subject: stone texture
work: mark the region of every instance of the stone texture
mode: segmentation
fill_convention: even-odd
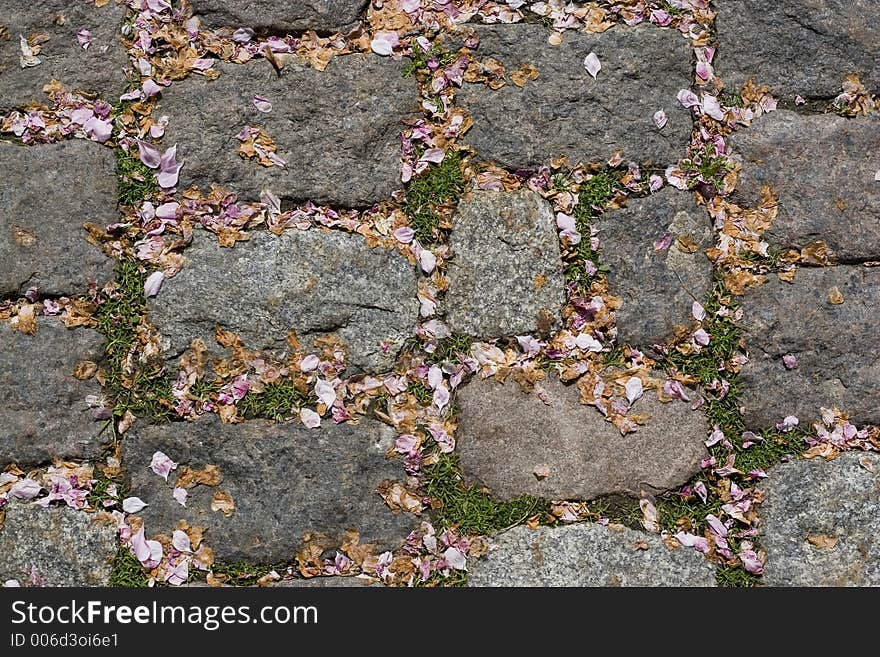
[[[619,343],[643,347],[667,342],[673,335],[675,326],[692,324],[692,306],[694,299],[703,302],[712,282],[712,267],[704,251],[714,245],[710,219],[704,209],[696,206],[691,195],[667,188],[646,198],[630,198],[625,209],[605,213],[596,223],[599,233],[601,262],[611,268],[608,277],[611,292],[622,298],[623,305],[616,313]],[[655,250],[654,242],[671,232],[676,238],[667,251]]]
[[[742,159],[743,165],[734,199],[743,206],[755,207],[759,202],[761,186],[770,186],[778,196],[779,214],[764,237],[772,246],[782,248],[800,248],[818,240],[824,241],[841,260],[880,259],[880,184],[873,179],[880,166],[880,117],[872,116],[849,119],[830,114],[805,116],[788,111],[777,111],[755,121],[752,127],[737,132],[732,138],[733,151]]]
[[[12,579],[16,580],[23,586],[108,586],[113,560],[117,550],[117,531],[115,526],[94,522],[92,515],[66,507],[41,508],[32,504],[13,503],[6,507],[6,520],[0,527],[0,583]]]
[[[103,353],[103,338],[94,330],[82,328],[67,330],[59,320],[37,317],[37,334],[29,335],[14,331],[6,323],[0,323],[0,414],[0,469],[8,463],[33,464],[51,461],[56,458],[87,458],[95,456],[100,450],[99,432],[100,424],[94,422],[86,402],[87,395],[100,395],[102,389],[95,380],[80,381],[72,376],[77,363],[84,360],[99,361]]]
[[[639,495],[640,491],[657,492],[682,484],[699,471],[699,461],[707,455],[703,442],[707,433],[707,425],[702,413],[681,402],[661,404],[650,391],[634,405],[634,414],[651,417],[646,425],[624,436],[595,409],[579,403],[579,389],[574,385],[566,386],[553,378],[540,383],[550,404],[545,404],[537,395],[523,392],[518,384],[510,379],[503,386],[491,380],[473,380],[461,389],[456,399],[461,411],[457,437],[462,467],[467,479],[485,486],[498,498],[509,499],[525,493],[551,499],[590,499],[609,494]],[[534,474],[535,467],[545,464],[549,467],[550,475],[540,481]]]
[[[742,302],[745,331],[744,337],[750,360],[743,368],[741,376],[743,387],[741,401],[747,426],[757,429],[767,428],[787,415],[796,415],[802,423],[818,418],[821,407],[837,407],[849,413],[854,423],[880,424],[880,352],[877,348],[877,337],[880,332],[880,270],[873,268],[839,266],[822,269],[800,268],[792,284],[783,283],[773,276],[766,284],[747,292]],[[828,302],[829,291],[835,287],[843,294],[844,303],[835,305]],[[788,353],[797,358],[797,367],[787,371],[781,360]]]
[[[290,579],[282,580],[273,584],[272,587],[279,588],[363,588],[368,587],[385,588],[381,582],[364,580],[358,577],[347,577],[335,576],[333,577],[315,577],[307,579]]]
[[[383,548],[399,547],[418,519],[413,515],[392,512],[375,491],[380,482],[403,478],[401,465],[384,457],[396,434],[384,425],[366,418],[357,426],[327,422],[319,429],[308,429],[297,422],[281,424],[253,421],[241,424],[222,424],[215,416],[205,417],[195,423],[176,423],[138,428],[123,444],[123,463],[131,475],[132,493],[150,505],[138,514],[146,521],[147,533],[171,532],[179,519],[207,527],[206,542],[223,562],[246,560],[268,564],[291,559],[300,546],[304,532],[322,532],[341,539],[345,529],[358,529],[362,543],[377,543]],[[167,483],[148,469],[152,456],[159,449],[181,465],[200,468],[210,464],[218,466],[223,480],[216,488],[199,485],[190,490],[185,509],[170,495],[181,469],[172,472]],[[210,510],[211,497],[218,491],[230,493],[236,508],[230,517]]]
[[[532,333],[545,333],[560,322],[560,313],[565,301],[564,284],[555,219],[551,206],[536,193],[528,190],[514,192],[477,191],[459,203],[450,242],[455,257],[449,263],[449,290],[446,296],[447,322],[452,330],[483,338]]]
[[[831,97],[840,93],[842,81],[847,74],[858,73],[863,83],[876,93],[880,88],[880,14],[875,0],[727,0],[718,3],[716,23],[719,43],[718,70],[729,90],[737,90],[751,77],[758,85],[769,84],[776,95],[786,96],[789,101],[797,94],[807,97]]]
[[[464,138],[480,155],[511,168],[523,168],[549,164],[552,158],[565,154],[571,163],[604,163],[619,149],[628,160],[664,164],[674,162],[684,155],[691,131],[690,114],[675,101],[679,89],[691,87],[691,55],[689,43],[674,32],[650,27],[614,28],[602,34],[566,33],[562,46],[547,44],[548,29],[537,24],[474,26],[481,41],[476,53],[481,58],[493,57],[504,65],[508,76],[523,65],[535,65],[540,75],[520,89],[511,82],[493,92],[482,84],[465,84],[456,100],[472,114],[474,125]],[[582,62],[593,51],[603,65],[596,80],[588,74]],[[658,130],[651,117],[662,108],[670,119],[663,130]]]
[[[88,243],[83,224],[90,221],[104,226],[116,220],[116,187],[114,155],[111,150],[91,142],[73,140],[50,145],[19,146],[11,143],[0,142],[0,238],[0,296],[20,296],[31,286],[48,295],[87,294],[89,281],[105,282],[113,276],[114,261],[104,256],[99,247]]]
[[[383,57],[354,55],[334,58],[323,73],[291,60],[279,76],[268,62],[260,60],[243,65],[225,64],[216,66],[222,75],[215,83],[195,76],[165,92],[157,113],[169,115],[170,123],[163,143],[179,145],[179,159],[186,162],[180,176],[181,189],[195,183],[206,189],[213,181],[255,201],[266,187],[284,200],[329,203],[352,207],[366,207],[387,197],[401,187],[399,166],[401,121],[418,108],[415,81],[401,77],[402,64]],[[236,136],[245,125],[262,126],[277,145],[277,154],[286,161],[286,167],[265,167],[239,156]],[[268,98],[274,104],[271,113],[262,113],[252,105],[255,94]]]
[[[196,0],[192,3],[196,12],[202,19],[203,25],[211,27],[250,27],[259,32],[299,31],[314,30],[319,33],[333,32],[355,26],[366,8],[369,0],[288,0],[280,3],[276,0]]]
[[[653,587],[715,587],[714,567],[693,549],[668,549],[658,537],[628,529],[617,530],[593,524],[584,523],[553,528],[543,527],[533,530],[520,526],[490,539],[490,550],[488,555],[469,564],[468,585],[472,587],[611,587],[630,586]],[[647,550],[636,546],[648,544]]]
[[[880,586],[880,460],[878,454],[846,453],[830,463],[821,459],[792,461],[774,468],[764,483],[766,498],[760,509],[761,544],[768,551],[763,582],[770,586]],[[818,547],[809,541],[809,537],[821,541],[823,536],[839,539],[834,547]]]
[[[117,100],[123,89],[128,58],[121,40],[120,28],[126,11],[124,4],[113,1],[101,8],[86,0],[4,0],[0,26],[7,28],[9,37],[6,41],[0,38],[0,109],[9,109],[33,103],[46,103],[50,100],[41,88],[54,79],[62,83],[66,89],[96,94],[109,102]],[[42,63],[34,67],[20,68],[20,36],[27,38],[38,33],[46,34],[48,38],[38,56]],[[92,32],[92,42],[86,51],[78,42],[76,32],[85,26]]]
[[[175,356],[187,349],[194,338],[202,338],[209,347],[215,345],[214,330],[218,324],[242,337],[251,349],[285,349],[285,338],[292,329],[303,342],[334,332],[348,347],[348,362],[355,367],[372,370],[389,369],[402,342],[413,333],[418,317],[416,270],[399,253],[368,247],[361,236],[312,228],[307,231],[288,231],[279,237],[260,231],[252,233],[250,241],[240,242],[232,249],[220,247],[215,236],[197,230],[191,247],[184,252],[188,262],[181,272],[165,282],[159,295],[149,302],[149,317],[161,332],[167,355]],[[382,341],[391,347],[383,354]]]

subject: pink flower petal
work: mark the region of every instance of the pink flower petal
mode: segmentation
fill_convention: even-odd
[[[84,50],[87,50],[91,42],[92,38],[92,34],[90,30],[84,27],[82,27],[76,32],[76,36],[79,44]]]
[[[462,571],[467,571],[466,557],[457,547],[449,547],[443,554],[443,558],[449,566],[455,570]]]
[[[172,493],[172,497],[182,506],[186,507],[186,502],[188,495],[188,493],[186,489],[179,487],[175,487]]]
[[[658,129],[661,129],[667,124],[668,120],[667,116],[664,110],[661,109],[654,113],[653,118],[654,122]]]
[[[705,309],[702,304],[695,300],[692,305],[692,314],[694,318],[698,321],[702,321],[706,318],[706,313]]]
[[[436,257],[430,249],[423,249],[419,254],[418,258],[421,270],[426,274],[431,274],[435,269],[437,261]]]
[[[320,364],[320,359],[313,354],[309,354],[303,358],[300,364],[301,371],[305,372],[314,371]]]
[[[597,56],[594,52],[590,52],[584,60],[583,65],[590,76],[596,79],[601,69],[601,64]]]
[[[161,451],[156,451],[153,455],[149,466],[153,472],[167,481],[168,476],[172,470],[177,469],[177,464]]]
[[[795,356],[791,354],[785,354],[782,359],[784,367],[789,370],[793,369],[797,367],[797,360]]]
[[[395,239],[400,242],[406,244],[412,242],[414,237],[415,233],[413,229],[407,226],[396,229],[393,233]]]
[[[157,271],[150,274],[146,280],[144,286],[145,297],[149,298],[156,296],[159,292],[164,281],[164,273],[161,271]]]
[[[154,169],[160,166],[162,158],[158,150],[149,144],[141,140],[137,140],[139,151],[139,157],[142,163],[148,167]]]
[[[255,108],[259,111],[265,113],[270,113],[272,110],[272,103],[266,98],[262,96],[255,95],[252,102]]]
[[[123,500],[122,507],[126,513],[137,513],[147,506],[149,505],[137,497],[128,497]]]
[[[626,397],[630,405],[635,404],[633,403],[643,396],[643,385],[640,378],[634,376],[627,380],[625,385]]]
[[[370,46],[372,51],[377,54],[383,56],[388,56],[392,54],[395,47],[400,45],[399,37],[397,32],[378,32],[372,40]]]
[[[333,406],[337,398],[336,392],[332,384],[324,380],[319,379],[315,385],[315,392],[319,401],[325,404],[328,408]]]
[[[90,139],[99,143],[104,143],[112,136],[112,123],[93,116],[86,121],[83,125],[84,130]]]
[[[189,537],[183,530],[174,530],[172,536],[172,544],[174,548],[181,552],[192,552],[192,545]]]
[[[29,478],[25,478],[13,485],[9,492],[10,495],[14,498],[22,500],[30,500],[37,496],[43,488],[39,483],[34,480]]]
[[[304,425],[308,428],[318,428],[321,424],[321,417],[314,411],[304,407],[300,412],[300,419],[303,425]]]

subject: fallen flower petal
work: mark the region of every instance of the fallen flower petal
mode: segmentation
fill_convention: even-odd
[[[661,129],[667,124],[668,120],[667,116],[664,110],[661,109],[654,113],[653,118],[654,122],[658,129]]]
[[[156,451],[153,455],[149,466],[154,473],[160,476],[167,481],[168,476],[172,470],[176,469],[178,464],[171,460],[167,455],[160,451]]]
[[[175,487],[172,493],[172,497],[182,506],[186,507],[186,502],[188,495],[188,493],[186,489],[179,487]]]
[[[144,293],[147,298],[156,296],[159,292],[164,281],[164,273],[161,271],[156,271],[149,275],[144,284]]]
[[[304,407],[300,412],[300,419],[303,425],[309,428],[318,428],[321,424],[321,417],[314,411]]]
[[[626,397],[631,407],[642,395],[643,393],[643,386],[641,380],[637,377],[634,376],[627,380],[625,385]]]
[[[149,505],[137,497],[128,497],[123,500],[122,507],[126,513],[137,513],[147,506]]]
[[[583,64],[587,72],[596,80],[598,74],[601,69],[601,64],[597,56],[594,52],[590,52],[584,60]]]
[[[43,488],[39,483],[32,479],[26,478],[13,485],[9,492],[12,497],[22,500],[30,500],[40,493]]]
[[[139,152],[139,158],[143,164],[150,168],[154,169],[159,167],[161,163],[162,157],[158,150],[149,144],[141,140],[137,140]]]

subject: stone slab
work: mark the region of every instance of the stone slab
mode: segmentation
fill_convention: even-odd
[[[363,14],[369,0],[288,0],[280,3],[276,0],[195,0],[193,4],[196,14],[201,17],[203,25],[210,27],[250,27],[258,32],[269,32],[276,33],[282,31],[294,32],[312,30],[322,34],[354,27]]]

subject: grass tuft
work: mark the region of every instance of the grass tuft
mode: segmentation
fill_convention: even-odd
[[[611,173],[603,172],[595,175],[589,180],[583,183],[579,191],[578,202],[573,211],[576,227],[582,238],[576,248],[576,256],[567,265],[564,271],[565,280],[583,290],[589,288],[592,277],[587,272],[585,264],[588,260],[595,264],[600,272],[608,272],[608,267],[600,264],[599,254],[591,248],[591,227],[593,222],[615,196],[620,187],[619,179]]]
[[[148,578],[137,558],[125,547],[119,547],[114,559],[110,579],[110,586],[114,587],[133,588],[145,588],[148,584]]]
[[[741,567],[736,567],[725,565],[719,565],[716,569],[716,581],[719,587],[732,588],[746,588],[759,586],[761,581],[760,577],[752,574]]]
[[[464,183],[461,170],[461,158],[457,151],[448,151],[442,162],[436,165],[431,165],[423,175],[413,178],[408,184],[404,209],[419,242],[424,245],[435,242],[439,236],[440,222],[438,206],[457,203],[464,189]]]
[[[136,154],[129,153],[120,148],[116,148],[117,172],[117,203],[122,206],[138,206],[146,199],[157,194],[160,190],[152,170],[142,163]]]
[[[286,381],[266,384],[263,390],[258,393],[250,392],[238,402],[238,409],[246,419],[250,419],[258,417],[264,417],[277,421],[281,421],[291,416],[295,409],[307,404],[310,400],[308,395],[299,390],[292,382]]]

